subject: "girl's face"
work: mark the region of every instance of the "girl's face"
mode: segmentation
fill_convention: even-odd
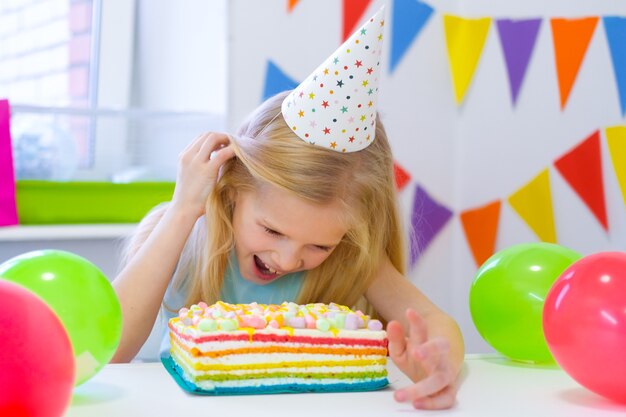
[[[268,185],[257,191],[240,193],[236,199],[233,220],[235,247],[241,275],[247,280],[261,285],[266,284],[288,273],[313,269],[323,262],[340,242],[348,229],[342,218],[342,211],[338,203],[323,205],[314,205],[275,186]]]

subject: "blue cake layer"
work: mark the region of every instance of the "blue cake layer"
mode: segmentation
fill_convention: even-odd
[[[208,391],[183,378],[183,370],[174,361],[171,357],[160,358],[164,366],[180,387],[187,392],[199,395],[234,395],[257,394],[295,393],[314,392],[344,392],[367,391],[379,390],[387,386],[388,382],[387,378],[373,380],[360,382],[328,384],[289,384],[265,386],[231,387],[218,387],[213,390]]]

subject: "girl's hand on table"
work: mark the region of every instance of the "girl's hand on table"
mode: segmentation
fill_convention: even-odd
[[[389,344],[389,353],[390,357],[400,370],[408,376],[414,383],[395,392],[393,397],[399,402],[411,402],[414,407],[420,409],[440,409],[449,408],[454,405],[457,391],[456,383],[456,374],[448,354],[450,349],[448,341],[440,337],[429,339],[425,321],[412,309],[407,309],[406,314],[409,326],[407,335],[399,322],[394,320],[389,322],[387,329]]]

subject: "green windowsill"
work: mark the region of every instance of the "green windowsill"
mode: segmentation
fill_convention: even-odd
[[[148,211],[159,203],[171,200],[174,189],[175,182],[145,182],[123,183],[97,182],[83,182],[75,181],[63,182],[32,180],[17,180],[16,185],[16,198],[19,223],[23,225],[68,224],[138,223]]]

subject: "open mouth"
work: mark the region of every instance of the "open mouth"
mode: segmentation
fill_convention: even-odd
[[[264,263],[258,256],[254,255],[254,261],[257,268],[260,273],[259,276],[261,279],[270,280],[278,277],[279,273]]]

